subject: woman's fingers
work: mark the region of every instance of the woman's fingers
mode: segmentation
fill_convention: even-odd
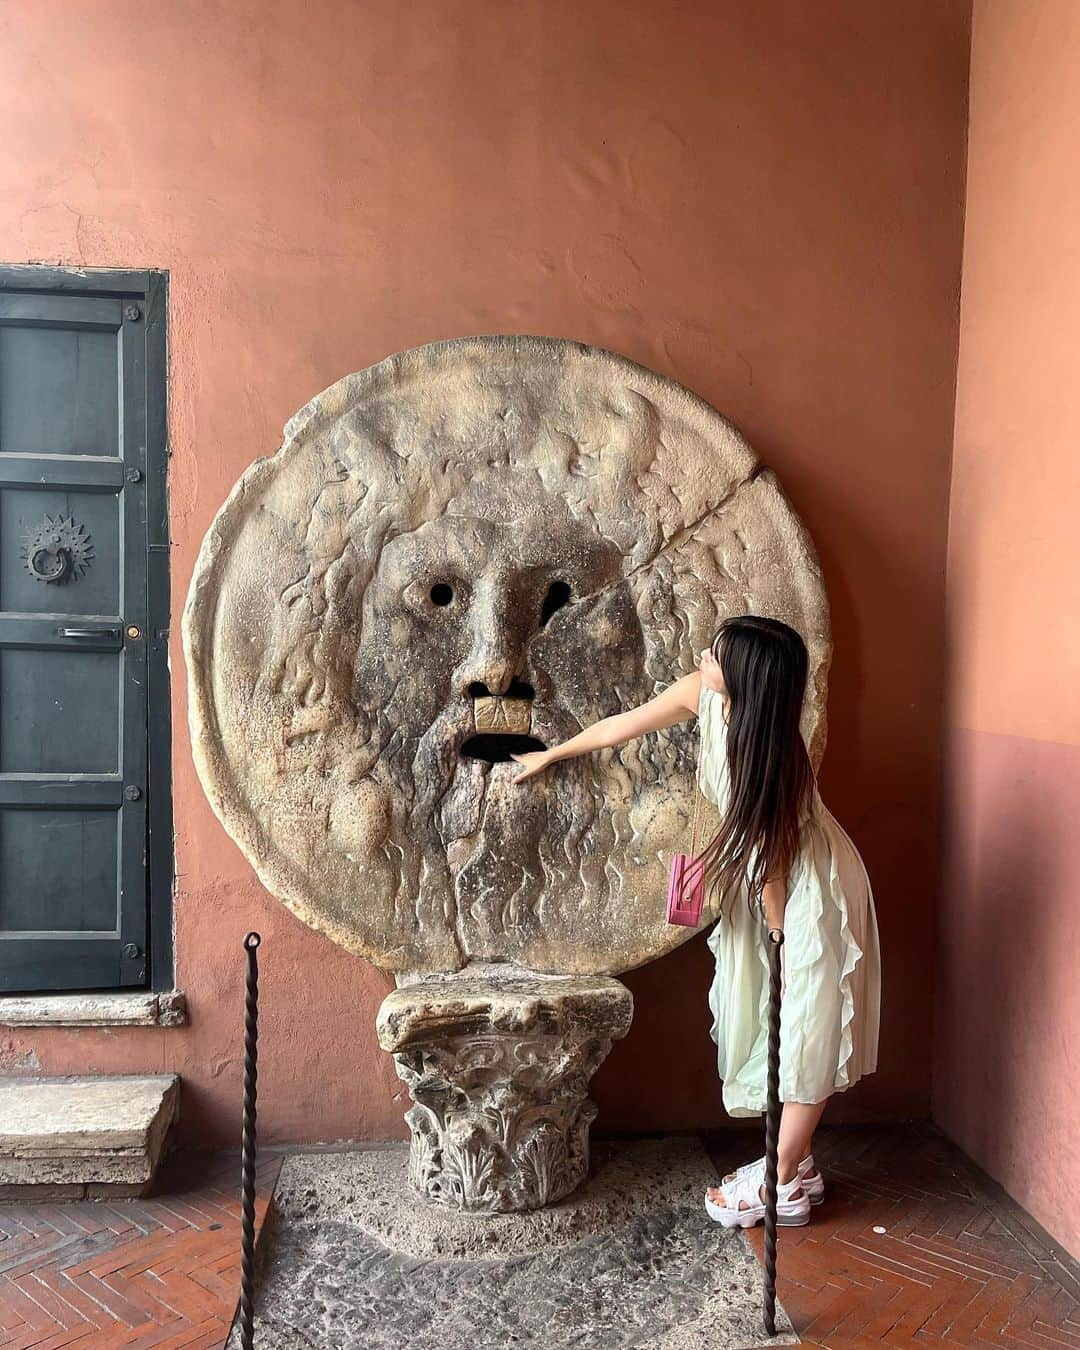
[[[523,771],[515,776],[512,781],[516,783],[522,782],[540,772],[546,767],[546,757],[542,751],[534,751],[521,754],[513,754],[509,757],[515,762],[523,766]]]

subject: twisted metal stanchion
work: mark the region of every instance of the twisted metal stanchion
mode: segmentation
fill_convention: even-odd
[[[765,1267],[763,1318],[765,1332],[770,1337],[776,1335],[776,1283],[778,1144],[781,1109],[779,1097],[780,1009],[781,1001],[781,952],[784,936],[782,928],[770,928],[767,933],[769,961],[769,992],[765,1171],[764,1179],[766,1209],[764,1223],[764,1245]]]
[[[252,1350],[253,1338],[255,1251],[255,1174],[256,1150],[258,1027],[258,948],[262,939],[257,932],[248,932],[243,942],[247,960],[245,992],[244,1036],[244,1074],[241,1179],[242,1239],[239,1324],[241,1350]]]

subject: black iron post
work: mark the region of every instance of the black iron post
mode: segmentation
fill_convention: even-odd
[[[253,1350],[253,1314],[255,1247],[255,1174],[256,1152],[258,1031],[258,948],[262,939],[257,932],[248,932],[243,943],[246,955],[245,1010],[244,1019],[244,1077],[241,1176],[242,1242],[240,1295],[240,1336],[242,1350]]]
[[[764,1179],[766,1202],[764,1246],[765,1272],[763,1317],[765,1333],[769,1336],[775,1335],[777,1219],[778,1141],[781,1111],[779,1091],[780,1012],[781,1008],[781,952],[784,936],[782,929],[772,928],[767,931],[769,962],[769,991],[765,1173]]]

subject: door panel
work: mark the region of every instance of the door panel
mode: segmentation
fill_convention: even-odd
[[[119,773],[121,685],[121,662],[118,654],[79,651],[14,648],[0,651],[0,773],[115,774]]]
[[[119,613],[121,572],[118,566],[107,564],[120,558],[120,491],[118,486],[105,493],[86,488],[28,489],[8,485],[0,495],[0,537],[5,543],[0,549],[0,610],[26,613],[39,611],[45,600],[62,604],[65,613],[110,615]],[[46,520],[73,522],[78,533],[78,548],[83,569],[72,582],[48,585],[43,598],[41,581],[32,574],[26,556],[27,542]],[[6,460],[0,460],[0,473],[6,466]],[[52,463],[45,472],[56,469]]]
[[[0,810],[0,872],[6,880],[0,903],[0,934],[41,932],[42,918],[53,911],[63,913],[68,931],[75,933],[95,933],[107,938],[115,927],[118,851],[117,811],[111,810]]]
[[[92,296],[0,293],[0,989],[121,987],[145,982],[147,973],[147,604],[145,304]]]
[[[116,391],[118,348],[116,331],[105,331],[39,328],[5,325],[0,328],[0,445],[5,449],[16,446],[25,453],[52,453],[115,456],[119,455],[119,424]]]

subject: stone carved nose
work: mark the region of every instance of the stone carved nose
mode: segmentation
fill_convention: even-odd
[[[485,643],[476,647],[461,672],[458,681],[460,691],[469,696],[502,696],[508,694],[514,681],[520,653],[515,644]]]
[[[508,587],[488,584],[475,593],[470,620],[472,638],[470,649],[457,674],[457,685],[460,692],[467,696],[485,695],[502,696],[510,693],[523,660],[524,645],[515,628],[513,610]]]

